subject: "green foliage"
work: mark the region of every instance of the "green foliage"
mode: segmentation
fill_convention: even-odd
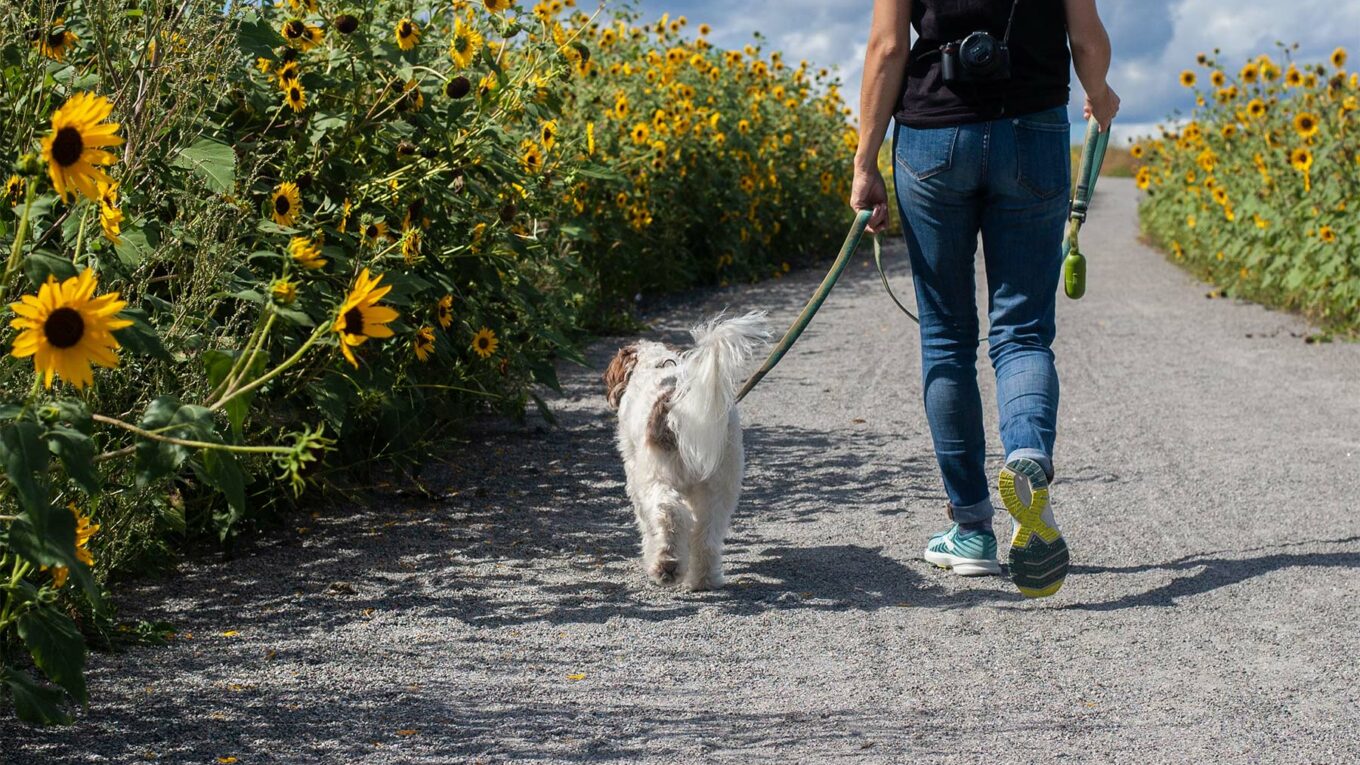
[[[1345,71],[1347,52],[1338,48],[1328,64],[1305,65],[1287,61],[1284,70],[1264,54],[1247,62],[1236,74],[1221,70],[1212,58],[1202,59],[1212,88],[1199,96],[1201,106],[1185,123],[1164,129],[1159,139],[1134,146],[1133,153],[1145,159],[1135,178],[1149,195],[1139,211],[1145,232],[1170,251],[1174,260],[1233,295],[1301,312],[1326,328],[1353,334],[1360,331],[1360,222],[1353,205],[1360,192],[1360,76]],[[1193,70],[1183,73],[1181,82],[1191,88],[1198,79]]]
[[[530,403],[551,418],[537,389],[558,387],[556,361],[584,362],[577,347],[589,327],[628,325],[636,294],[779,275],[792,264],[832,250],[842,227],[853,142],[834,79],[755,47],[725,53],[685,34],[681,18],[642,25],[626,13],[602,22],[554,3],[490,13],[481,2],[217,3],[201,0],[25,0],[0,10],[0,222],[1,290],[16,323],[0,371],[0,686],[25,721],[64,723],[69,702],[84,704],[85,631],[99,636],[111,619],[102,596],[111,574],[157,569],[187,540],[222,542],[271,522],[301,496],[378,461],[414,463],[468,415],[487,411],[521,417]],[[77,157],[96,160],[116,185],[69,158],[75,130]]]

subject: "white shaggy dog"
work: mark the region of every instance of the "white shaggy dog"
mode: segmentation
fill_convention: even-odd
[[[695,346],[686,352],[658,342],[640,341],[619,350],[604,375],[609,405],[618,410],[617,444],[625,465],[627,490],[633,504],[642,538],[643,566],[647,576],[660,585],[682,580],[691,591],[722,587],[722,544],[739,497],[744,467],[742,432],[734,398],[747,363],[768,338],[764,313],[752,313],[723,321],[722,316],[692,330]]]

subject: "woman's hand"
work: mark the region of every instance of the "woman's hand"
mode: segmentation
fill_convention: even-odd
[[[852,208],[857,211],[864,210],[873,210],[866,229],[870,233],[878,233],[886,227],[888,222],[887,196],[885,182],[876,164],[868,164],[856,162],[850,200]]]
[[[1111,122],[1118,112],[1120,105],[1120,98],[1107,84],[1101,93],[1094,96],[1088,94],[1085,101],[1084,116],[1088,119],[1094,114],[1102,132],[1108,131]]]

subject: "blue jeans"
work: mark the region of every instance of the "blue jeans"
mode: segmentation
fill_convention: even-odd
[[[898,125],[894,137],[894,180],[919,306],[924,400],[935,451],[955,521],[964,523],[990,520],[993,511],[985,465],[986,444],[976,366],[979,331],[975,299],[974,258],[981,233],[988,290],[988,352],[995,373],[1002,443],[1008,460],[1021,456],[1036,460],[1051,477],[1060,387],[1050,346],[1055,336],[1055,302],[1061,267],[1061,247],[1070,190],[1069,126],[1065,106],[1032,114],[946,128],[918,129]]]

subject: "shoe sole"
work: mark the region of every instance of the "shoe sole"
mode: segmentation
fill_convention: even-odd
[[[1001,568],[997,561],[963,558],[943,553],[928,551],[924,554],[925,561],[939,568],[950,570],[961,576],[989,576],[1001,574]]]
[[[1041,466],[1033,460],[1022,458],[1008,462],[998,476],[998,490],[1004,506],[1016,522],[1008,558],[1010,577],[1023,596],[1030,598],[1040,598],[1053,595],[1062,587],[1070,565],[1069,549],[1059,530],[1044,522],[1043,513],[1048,505],[1049,495],[1047,479]],[[1028,503],[1020,496],[1019,479],[1022,479],[1030,497]]]

